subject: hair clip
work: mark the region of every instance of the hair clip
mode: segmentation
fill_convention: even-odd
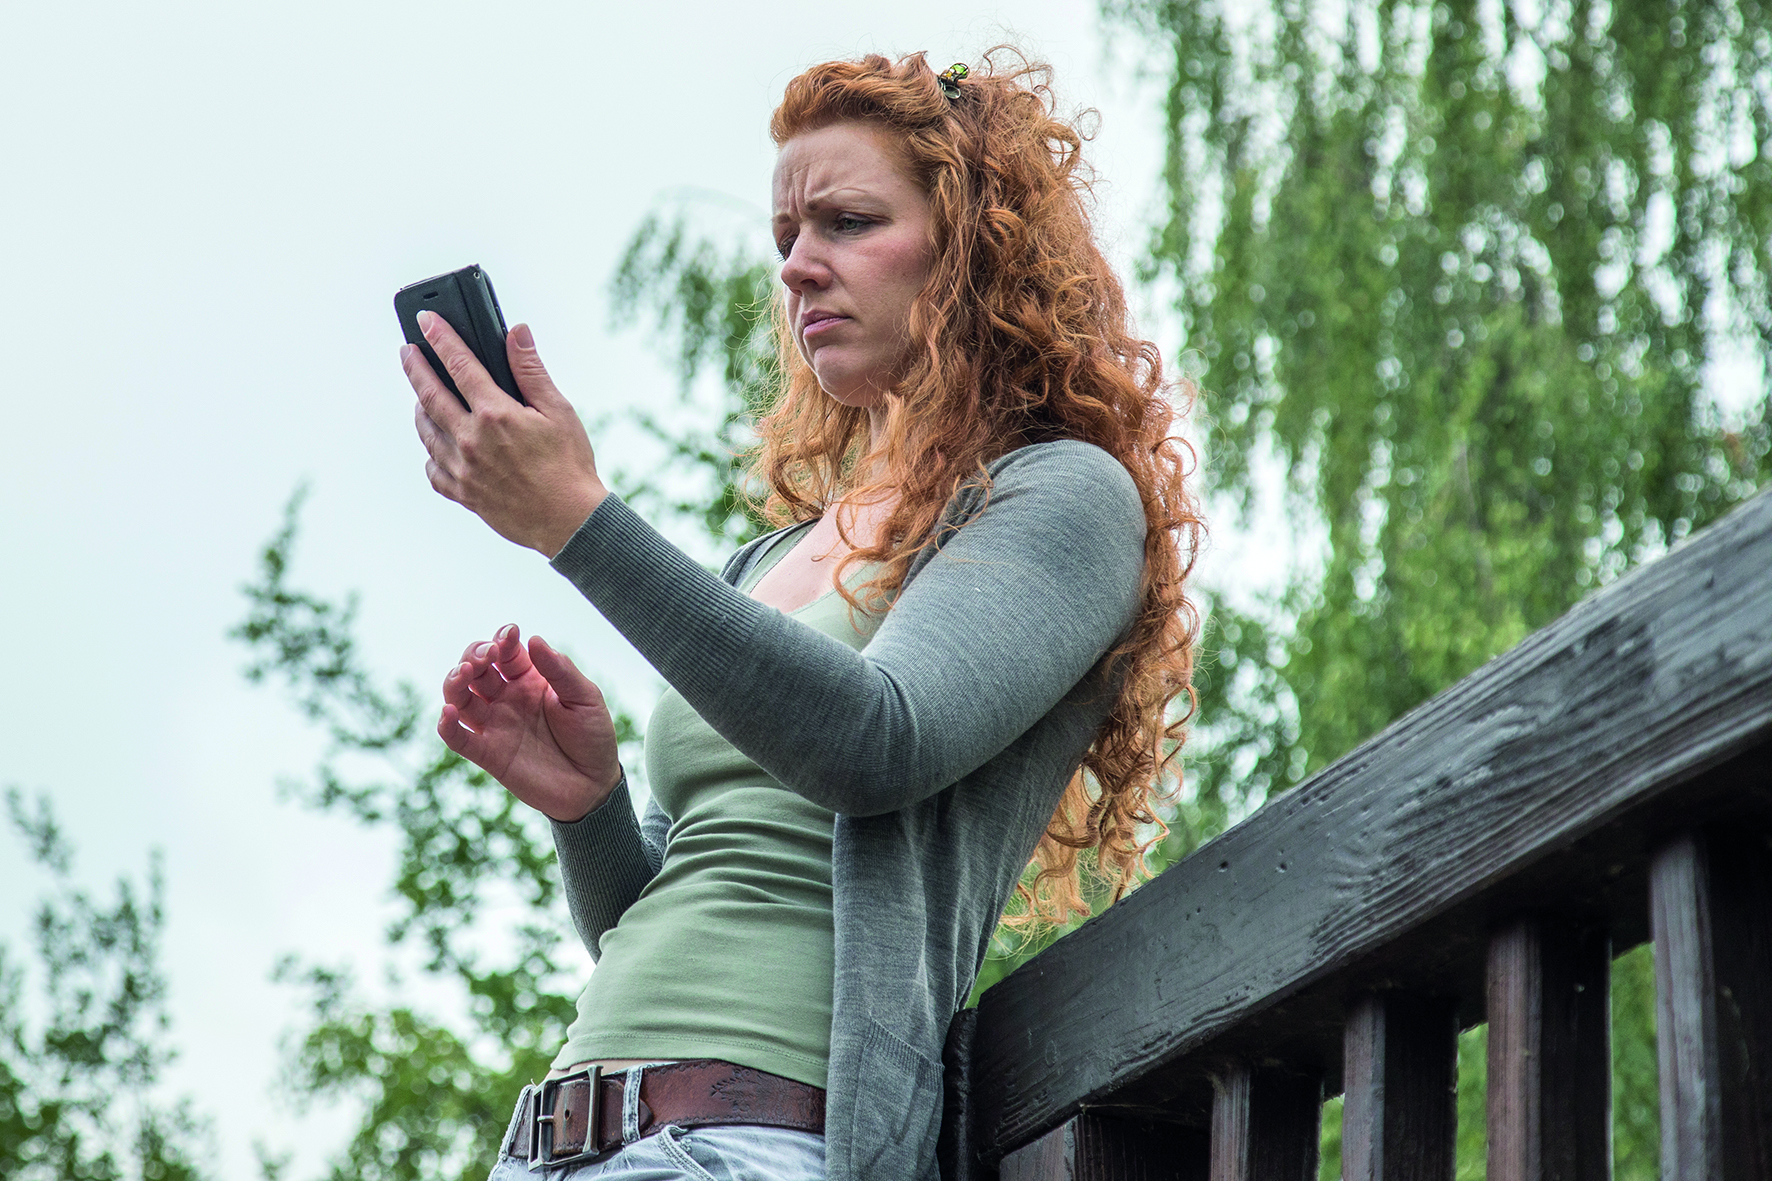
[[[945,96],[950,100],[957,100],[961,95],[959,83],[969,76],[970,70],[964,63],[955,63],[938,75],[938,81]]]

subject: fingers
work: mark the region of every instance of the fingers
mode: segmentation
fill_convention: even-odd
[[[454,667],[444,679],[443,692],[445,704],[451,706],[464,715],[477,714],[482,710],[490,695],[495,696],[493,690],[483,682],[487,676],[502,684],[504,680],[489,666],[477,671],[472,664],[465,662]],[[475,724],[471,718],[469,724]]]
[[[472,352],[443,318],[432,312],[422,311],[416,317],[418,326],[468,403],[471,410],[478,410],[494,395],[503,396]]]
[[[474,715],[481,703],[495,701],[501,696],[508,682],[495,666],[489,654],[490,642],[471,646],[464,659],[451,669],[444,679],[443,694],[446,703],[453,705],[465,715]],[[475,724],[474,718],[470,716],[469,724]]]
[[[440,426],[431,416],[422,400],[415,403],[414,416],[415,428],[430,457],[449,470],[459,469],[460,450],[453,435]],[[452,396],[445,400],[451,405],[456,405]]]
[[[450,750],[477,763],[476,751],[480,744],[480,735],[470,729],[461,712],[454,705],[446,704],[440,716],[437,729],[440,738]]]
[[[427,458],[425,469],[428,481],[436,492],[459,504],[465,504],[465,493],[459,482],[453,477],[434,459]]]
[[[534,667],[549,683],[562,705],[571,708],[603,707],[605,701],[598,687],[581,673],[569,658],[553,649],[538,635],[529,640],[529,653]]]
[[[402,367],[419,401],[421,412],[426,415],[435,428],[452,437],[468,413],[435,374],[419,348],[410,344],[401,345],[400,355]]]
[[[458,711],[451,705],[446,704],[441,713],[437,728],[438,735],[449,749],[458,754],[465,754],[465,748],[473,735],[462,726]]]
[[[506,340],[507,357],[515,380],[529,405],[552,418],[556,408],[570,405],[552,381],[536,350],[532,332],[527,324],[520,324],[510,330]]]
[[[520,632],[516,624],[508,624],[495,635],[490,658],[506,681],[514,681],[530,672],[533,667],[529,655],[521,641]]]
[[[401,351],[402,365],[418,397],[415,409],[415,428],[427,452],[426,475],[433,489],[453,502],[464,503],[464,491],[455,473],[461,471],[461,456],[451,426],[460,424],[466,413],[433,373],[419,349],[411,345],[403,345]]]
[[[484,703],[499,701],[511,684],[529,673],[533,667],[521,641],[520,629],[513,623],[497,631],[493,640],[476,642],[464,649],[461,660],[445,676],[443,686],[444,699],[464,716],[470,726],[476,725]]]

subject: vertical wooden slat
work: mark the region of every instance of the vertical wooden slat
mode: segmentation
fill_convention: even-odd
[[[1715,831],[1708,839],[1718,995],[1719,1059],[1723,1069],[1723,1151],[1728,1162],[1723,1175],[1731,1181],[1772,1181],[1772,831],[1745,825]]]
[[[1207,1173],[1208,1136],[1196,1129],[1148,1124],[1085,1113],[1019,1150],[1004,1157],[999,1168],[999,1181],[1205,1181]]]
[[[1456,1006],[1453,1002],[1385,993],[1366,996],[1351,1007],[1344,1037],[1344,1090],[1342,1156],[1344,1181],[1452,1181],[1455,1163],[1457,1044]]]
[[[1250,1148],[1251,1091],[1253,1084],[1253,1073],[1247,1065],[1238,1062],[1214,1079],[1214,1097],[1210,1135],[1210,1181],[1247,1181],[1251,1177]]]
[[[999,1181],[1074,1181],[1074,1162],[1072,1158],[1072,1120],[1027,1145],[1004,1156],[999,1166]]]
[[[1321,1128],[1322,1079],[1239,1063],[1228,1067],[1216,1078],[1211,1132],[1210,1181],[1316,1181]]]
[[[1661,1103],[1662,1176],[1672,1181],[1721,1175],[1721,1121],[1717,1083],[1720,1073],[1717,1040],[1713,943],[1708,883],[1701,842],[1694,834],[1683,834],[1657,852],[1651,867],[1651,914],[1657,977],[1657,1033]]]
[[[1579,929],[1561,920],[1536,916],[1517,921],[1493,935],[1489,949],[1486,1004],[1488,1024],[1488,1181],[1609,1181],[1610,1137],[1609,939],[1602,929]]]
[[[1657,979],[1657,1032],[1661,1097],[1662,1176],[1669,1179],[1716,1178],[1726,1181],[1768,1181],[1772,1176],[1772,856],[1763,833],[1748,829],[1683,834],[1658,851],[1651,866],[1651,908]]]
[[[973,1051],[976,1035],[978,1010],[974,1007],[960,1010],[950,1022],[943,1048],[943,1113],[937,1147],[937,1162],[942,1181],[974,1181],[983,1175],[975,1151],[975,1108],[972,1090]]]

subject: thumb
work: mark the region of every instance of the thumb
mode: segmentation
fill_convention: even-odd
[[[531,636],[529,643],[530,658],[535,668],[548,682],[563,706],[574,709],[603,707],[605,701],[598,687],[581,673],[569,658],[553,649],[540,636]]]
[[[513,376],[529,405],[552,418],[552,410],[569,403],[555,385],[542,362],[536,349],[532,332],[527,324],[519,324],[508,332],[506,341],[507,357]]]

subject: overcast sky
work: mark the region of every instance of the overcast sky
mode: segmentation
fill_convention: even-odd
[[[1100,109],[1101,223],[1113,258],[1130,261],[1157,206],[1160,86],[1137,80],[1138,43],[1122,32],[1107,41],[1091,0],[902,0],[894,5],[454,3],[112,3],[7,4],[0,12],[0,300],[7,508],[0,515],[0,611],[22,663],[0,685],[0,783],[51,794],[78,849],[80,878],[105,890],[119,872],[141,876],[151,846],[166,854],[173,1034],[184,1053],[169,1082],[216,1121],[224,1176],[253,1177],[252,1140],[297,1152],[297,1177],[312,1176],[353,1125],[349,1111],[296,1117],[274,1096],[278,1037],[296,1021],[295,994],[267,979],[285,951],[377,973],[392,863],[387,839],[277,800],[276,780],[308,770],[319,744],[278,690],[243,682],[244,652],[223,636],[244,611],[239,591],[297,482],[312,483],[294,578],[329,595],[360,591],[364,655],[375,669],[432,687],[464,645],[512,619],[563,644],[642,716],[659,682],[538,555],[510,547],[426,485],[389,299],[398,285],[476,261],[494,276],[509,320],[528,319],[557,380],[586,417],[672,399],[674,384],[643,332],[610,330],[604,289],[621,247],[650,208],[686,188],[728,195],[728,215],[763,217],[773,153],[764,125],[788,78],[814,61],[926,49],[939,68],[1009,36],[1056,65],[1061,101]],[[27,915],[43,881],[0,836],[0,937],[20,953]]]

